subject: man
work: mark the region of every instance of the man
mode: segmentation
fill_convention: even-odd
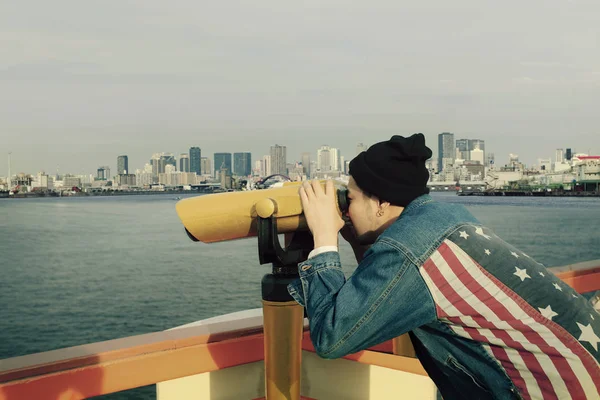
[[[300,279],[289,286],[289,293],[307,310],[312,341],[319,355],[326,358],[336,358],[365,349],[408,332],[419,359],[445,399],[600,399],[600,316],[585,299],[532,259],[485,228],[462,206],[435,202],[427,193],[428,173],[424,163],[432,154],[421,133],[406,138],[394,135],[389,141],[377,143],[350,162],[349,216],[356,234],[356,240],[351,240],[360,263],[348,281],[341,270],[337,247],[338,233],[345,223],[336,210],[333,184],[328,182],[324,191],[317,182],[305,183],[300,190],[302,206],[316,246],[306,261],[299,264]],[[371,244],[362,259],[360,245]]]

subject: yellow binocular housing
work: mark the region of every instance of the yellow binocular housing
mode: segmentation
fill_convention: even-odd
[[[304,217],[301,201],[298,191],[302,182],[286,182],[282,187],[258,190],[209,194],[181,200],[176,205],[176,211],[191,239],[207,243],[217,242],[257,236],[257,218],[277,218],[277,233],[285,233],[308,229]],[[348,205],[346,185],[336,182],[335,186],[337,194],[336,201],[340,215],[347,210]],[[324,187],[325,181],[320,183]]]

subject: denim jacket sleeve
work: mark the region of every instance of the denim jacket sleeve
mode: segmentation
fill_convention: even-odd
[[[338,252],[325,252],[299,264],[300,278],[288,286],[288,290],[294,299],[306,308],[310,324],[310,334],[317,353],[324,358],[337,358],[362,350],[400,335],[436,319],[436,309],[431,295],[415,264],[407,257],[398,245],[381,237],[365,254],[365,257],[352,275],[346,280],[342,271]]]

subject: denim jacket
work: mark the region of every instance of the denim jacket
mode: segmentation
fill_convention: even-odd
[[[288,286],[288,291],[298,303],[305,307],[310,323],[310,334],[317,353],[324,358],[337,358],[371,347],[409,331],[417,356],[445,399],[506,399],[551,398],[600,399],[600,316],[588,301],[524,253],[505,242],[481,224],[462,206],[436,202],[427,194],[412,201],[393,224],[385,230],[367,252],[353,274],[345,280],[337,251],[322,253],[298,265],[300,278]]]

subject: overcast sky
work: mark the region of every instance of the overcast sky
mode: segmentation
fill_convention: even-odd
[[[100,164],[116,168],[116,155],[128,154],[131,171],[142,167],[154,152],[187,152],[190,146],[200,146],[204,155],[220,152],[251,151],[254,159],[268,153],[269,145],[287,145],[289,162],[325,143],[339,148],[348,159],[354,156],[357,142],[373,143],[397,134],[423,132],[436,156],[438,132],[453,131],[456,138],[484,138],[487,151],[495,152],[497,165],[505,163],[511,151],[530,165],[540,157],[554,157],[555,149],[571,147],[581,152],[600,153],[600,2],[596,0],[430,0],[414,1],[394,0],[353,2],[349,0],[163,1],[7,0],[0,2],[0,150],[3,158],[12,150],[13,172],[51,172],[93,173]],[[0,162],[0,175],[6,175],[7,161]]]

